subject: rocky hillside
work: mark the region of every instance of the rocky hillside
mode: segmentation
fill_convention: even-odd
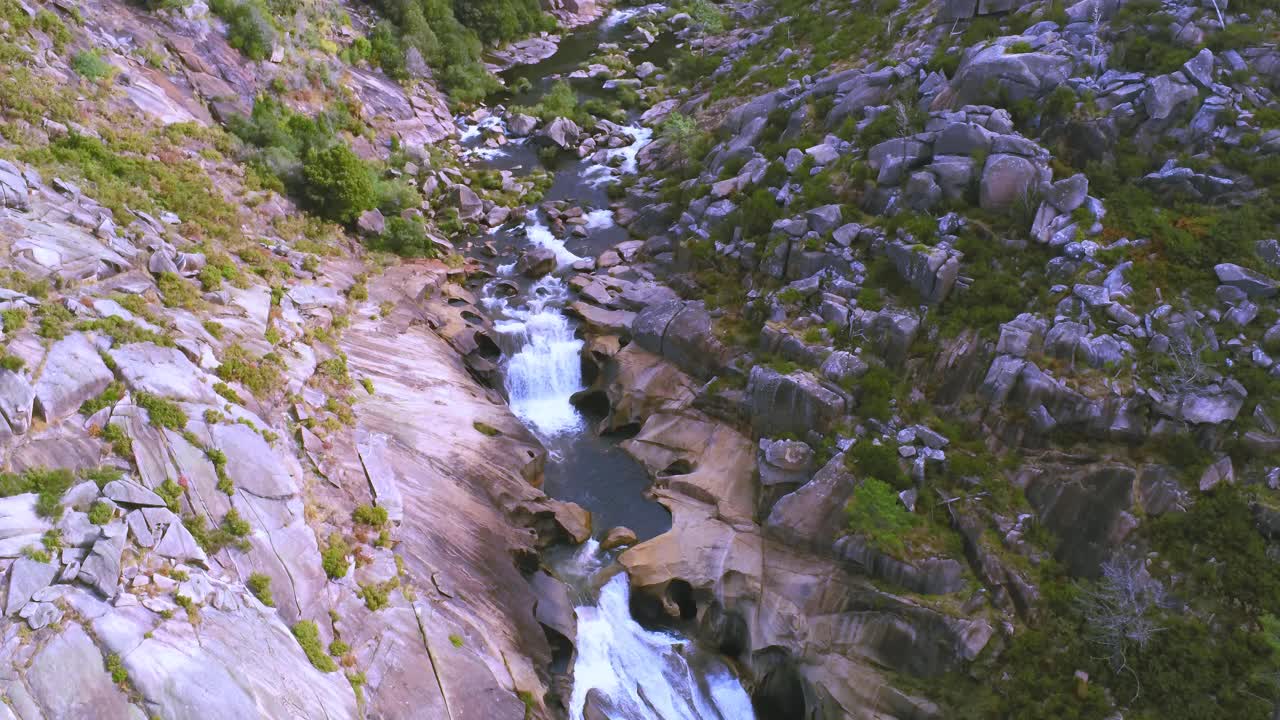
[[[604,9],[584,0],[381,0],[365,3],[313,0],[0,0],[0,698],[0,718],[565,718],[574,605],[543,551],[591,537],[591,514],[540,490],[548,452],[506,405],[499,337],[476,290],[497,272],[498,230],[527,239],[510,271],[531,279],[557,272],[573,291],[588,386],[574,398],[653,479],[652,495],[671,511],[672,529],[642,543],[614,532],[637,620],[681,629],[734,664],[760,718],[1265,718],[1280,715],[1280,14],[1275,0],[1180,2],[692,0],[629,9],[625,42],[600,44],[583,66],[503,87],[495,70],[545,59]],[[577,158],[613,179],[606,203],[541,200]],[[581,243],[622,227],[625,241],[569,261],[535,234]],[[484,158],[527,143],[538,166],[496,170]],[[634,720],[597,695],[585,717]]]
[[[640,426],[631,451],[651,468],[676,521],[673,532],[621,555],[635,586],[651,591],[750,668],[762,717],[1269,717],[1277,711],[1280,467],[1280,244],[1280,9],[1273,3],[856,3],[783,1],[729,5],[673,58],[659,140],[641,151],[641,174],[622,195],[631,232],[645,241],[637,259],[683,297],[642,309],[600,374],[617,426]]]

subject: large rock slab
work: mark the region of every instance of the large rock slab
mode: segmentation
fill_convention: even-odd
[[[35,394],[34,389],[23,374],[0,369],[0,415],[15,435],[25,434],[30,427]]]
[[[20,556],[27,546],[41,546],[42,535],[51,528],[50,522],[36,514],[35,508],[37,497],[34,493],[26,493],[0,499],[0,558],[11,558]]]
[[[41,373],[35,384],[35,408],[48,423],[76,413],[83,403],[101,393],[115,377],[100,357],[97,350],[84,334],[74,333],[54,343],[47,356]]]
[[[759,433],[769,435],[792,434],[803,436],[809,431],[824,432],[832,422],[845,413],[845,400],[842,395],[824,386],[809,373],[800,371],[784,375],[769,367],[757,365],[751,369],[747,387],[753,428]]]
[[[996,154],[989,157],[984,168],[980,188],[980,206],[986,210],[1007,210],[1021,203],[1031,203],[1031,195],[1038,177],[1038,171],[1032,162],[1020,156],[1005,154]]]
[[[682,370],[698,378],[705,379],[716,373],[728,361],[729,351],[715,335],[710,315],[702,303],[673,300],[648,306],[637,314],[631,329],[636,342],[644,349],[667,358]]]
[[[9,569],[8,587],[5,599],[5,615],[13,616],[23,609],[35,593],[49,585],[57,574],[58,566],[51,563],[45,563],[23,557],[16,560]]]
[[[45,717],[69,720],[76,718],[101,718],[115,720],[142,720],[148,716],[139,708],[131,704],[126,693],[117,686],[106,669],[103,655],[92,639],[79,624],[72,623],[44,646],[34,658],[26,674],[26,684],[30,691],[31,699]],[[214,710],[216,703],[210,702],[206,709]]]
[[[220,402],[205,373],[193,363],[177,348],[159,346],[152,343],[134,343],[111,349],[110,354],[125,382],[131,390],[142,391],[179,401],[212,405]]]

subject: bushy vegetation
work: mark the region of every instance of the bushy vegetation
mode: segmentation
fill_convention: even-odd
[[[484,44],[507,40],[536,31],[552,28],[552,20],[541,12],[538,0],[376,0],[375,5],[387,20],[375,30],[369,44],[368,53],[379,61],[388,75],[407,80],[411,74],[405,57],[412,48],[434,70],[439,81],[454,99],[463,102],[475,102],[501,86],[482,65],[481,58]]]
[[[213,188],[208,171],[179,148],[184,133],[210,133],[179,124],[170,126],[163,131],[144,132],[128,127],[100,129],[101,139],[72,132],[42,145],[22,144],[11,153],[16,158],[33,165],[46,176],[59,176],[77,182],[86,193],[112,211],[118,224],[124,226],[135,220],[130,210],[139,210],[155,214],[169,209],[183,220],[183,232],[190,238],[210,237],[227,238],[239,227],[236,210]],[[3,95],[4,77],[0,77],[0,106],[8,111],[13,107]],[[69,109],[61,120],[80,120],[80,113]]]
[[[291,630],[308,659],[316,669],[326,673],[337,671],[337,666],[333,659],[325,652],[320,639],[318,628],[314,621],[304,620],[294,624]]]
[[[35,508],[38,515],[55,520],[62,516],[61,498],[72,485],[75,479],[71,471],[66,469],[51,469],[38,468],[25,471],[21,474],[9,473],[0,473],[0,497],[7,497],[27,493],[36,493],[37,497]]]
[[[239,383],[259,398],[266,398],[282,388],[284,383],[282,364],[276,356],[265,356],[256,358],[240,344],[232,344],[223,351],[222,362],[216,372],[217,376],[226,381]],[[220,394],[234,397],[233,402],[239,402],[239,397],[227,386]]]
[[[352,514],[352,518],[355,523],[377,528],[384,526],[388,521],[388,515],[386,507],[366,505],[361,505],[356,507]]]
[[[254,572],[248,578],[246,584],[251,593],[261,602],[268,607],[275,607],[275,603],[271,589],[271,578],[265,574],[258,572]]]
[[[894,555],[901,555],[906,551],[902,535],[916,525],[915,517],[902,505],[893,486],[874,477],[866,477],[856,489],[846,508],[850,532],[863,535],[873,547]]]
[[[322,566],[329,578],[336,579],[344,577],[348,570],[348,557],[351,553],[351,547],[340,534],[335,532],[329,537],[328,541],[321,554],[322,560]]]
[[[260,0],[210,0],[209,9],[227,23],[229,44],[239,50],[247,57],[253,60],[266,60],[271,54],[275,38],[275,30],[270,19],[270,12]]]
[[[901,468],[896,446],[888,444],[877,444],[867,441],[855,443],[845,454],[845,465],[863,478],[873,477],[898,489],[904,489],[910,486],[910,480]]]
[[[134,400],[137,405],[147,410],[151,424],[157,427],[178,431],[184,430],[188,420],[186,413],[174,402],[147,392],[139,392],[134,395]]]

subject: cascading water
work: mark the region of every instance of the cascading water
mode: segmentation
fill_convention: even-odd
[[[610,708],[609,716],[630,719],[660,718],[664,720],[740,720],[754,717],[750,699],[728,667],[714,658],[698,655],[696,671],[687,654],[690,642],[675,635],[646,630],[630,616],[629,587],[625,574],[618,574],[601,587],[597,603],[576,608],[578,623],[577,657],[573,668],[574,686],[570,706],[570,720],[583,720],[587,694],[594,690],[604,695]]]
[[[498,311],[504,317],[494,323],[501,347],[509,359],[506,370],[506,386],[512,411],[542,436],[551,437],[582,429],[582,417],[570,401],[572,394],[582,389],[581,359],[582,340],[576,338],[573,325],[559,310],[568,296],[568,288],[556,276],[546,276],[530,287],[524,304],[516,308],[509,307],[504,299],[490,297],[486,303],[491,311]]]
[[[587,423],[570,398],[584,387],[580,360],[584,342],[576,337],[576,324],[561,312],[571,297],[568,286],[558,273],[582,259],[549,229],[536,209],[526,215],[522,232],[504,231],[499,240],[544,247],[554,254],[558,271],[529,284],[515,275],[516,262],[498,265],[496,276],[483,290],[483,303],[491,313],[505,361],[505,384],[512,410],[552,450],[546,484],[549,494],[578,502],[592,512],[598,529],[627,523],[645,540],[671,526],[665,510],[643,495],[649,477],[616,447],[586,431]],[[592,538],[565,561],[553,563],[561,580],[576,588],[584,600],[576,609],[578,623],[570,713],[572,720],[584,720],[588,694],[592,692],[611,717],[630,720],[751,720],[754,716],[749,698],[727,664],[676,634],[646,630],[630,616],[628,578],[619,572],[597,587],[615,561]],[[622,128],[631,138],[631,143],[604,151],[558,174],[549,199],[602,198],[599,188],[623,174],[636,173],[638,152],[652,139],[652,130],[635,124]],[[464,139],[473,149],[473,157],[491,162],[498,153],[476,145],[486,127],[501,128],[501,120],[487,116],[475,123],[460,121]],[[585,212],[583,226],[591,238],[608,239],[617,230],[611,210],[600,208]],[[657,5],[639,9],[616,11],[598,26],[606,38],[637,14],[661,9]]]

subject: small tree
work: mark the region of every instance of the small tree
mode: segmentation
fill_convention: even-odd
[[[673,112],[663,122],[660,129],[660,137],[676,150],[682,165],[698,155],[698,148],[705,138],[705,134],[698,126],[694,118],[680,113]]]
[[[1138,683],[1137,671],[1129,665],[1129,653],[1135,649],[1142,649],[1161,628],[1153,613],[1169,604],[1165,588],[1149,574],[1141,561],[1126,557],[1119,557],[1106,562],[1102,566],[1103,575],[1096,585],[1083,593],[1080,601],[1090,641],[1103,652],[1116,672],[1128,671]]]
[[[347,223],[353,222],[361,213],[374,207],[377,201],[373,180],[367,166],[347,145],[338,143],[321,150],[313,150],[307,155],[303,168],[305,183],[304,191],[307,198],[324,217],[338,222]]]

